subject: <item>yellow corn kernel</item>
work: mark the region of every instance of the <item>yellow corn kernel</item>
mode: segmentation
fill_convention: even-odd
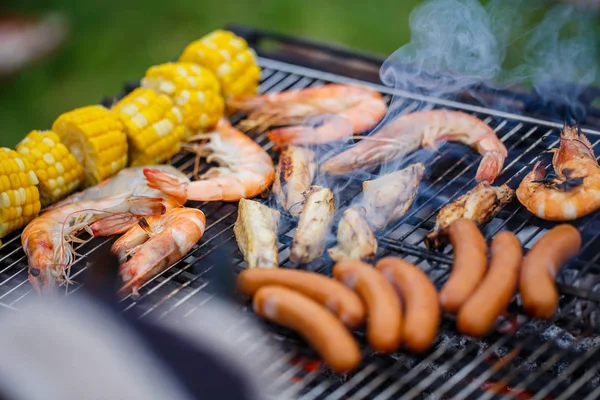
[[[223,96],[227,99],[232,96],[256,95],[260,79],[260,68],[257,64],[255,54],[244,39],[229,31],[217,30],[189,44],[184,50],[178,61],[191,62],[207,67],[216,74],[221,84]]]
[[[215,75],[208,69],[192,63],[166,63],[149,68],[141,82],[141,86],[170,96],[178,110],[181,110],[183,124],[193,131],[205,131],[213,128],[224,113],[224,101],[220,93],[220,84]]]
[[[61,142],[59,137],[55,132],[33,130],[17,145],[16,151],[32,165],[40,182],[39,187],[41,205],[45,207],[61,199],[75,191],[79,186],[83,179],[83,167]],[[60,177],[63,184],[57,186],[57,178]],[[69,171],[68,175],[65,170]]]
[[[186,138],[186,130],[183,124],[181,111],[175,106],[168,95],[145,88],[137,88],[112,107],[112,111],[117,114],[123,123],[128,138],[130,166],[139,166],[164,162],[168,160],[180,150],[182,141]]]
[[[127,165],[127,136],[124,131],[124,127],[118,116],[106,108],[99,105],[93,105],[80,108],[64,113],[54,122],[52,130],[58,134],[61,140],[76,159],[83,167],[84,174],[83,187],[92,186],[113,175]]]
[[[36,186],[39,182],[31,164],[26,158],[15,151],[7,148],[0,148],[0,238],[4,237],[10,233],[24,226],[32,220],[38,214],[41,207],[40,204],[39,192]]]

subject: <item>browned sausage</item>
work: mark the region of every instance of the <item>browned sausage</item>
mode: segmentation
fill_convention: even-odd
[[[485,275],[487,264],[487,245],[484,238],[476,224],[472,220],[463,218],[457,220],[450,225],[449,230],[449,238],[454,250],[454,260],[452,270],[449,278],[443,287],[439,295],[440,302],[443,310],[449,313],[456,313],[472,294],[475,290]]]
[[[361,360],[360,348],[357,342],[348,330],[333,314],[320,304],[308,297],[293,290],[280,286],[264,286],[257,291],[253,300],[253,306],[256,313],[263,318],[292,330],[300,334],[334,371],[344,373],[351,371],[357,367]]]
[[[258,268],[254,269],[246,269],[239,274],[237,280],[237,290],[243,294],[252,297],[260,287],[271,285],[277,285],[286,287],[299,292],[322,304],[339,317],[344,324],[351,328],[356,327],[363,323],[365,318],[365,308],[359,296],[338,281],[317,273],[302,270],[278,268],[278,269]]]
[[[393,287],[381,273],[371,266],[360,261],[352,260],[337,262],[333,268],[333,276],[358,293],[365,303],[367,311],[367,338],[373,349],[380,352],[393,352],[400,347],[402,339],[402,310],[400,300]]]
[[[496,320],[507,308],[517,288],[521,264],[523,258],[520,240],[512,232],[500,232],[494,238],[491,245],[491,260],[490,267],[483,280],[474,293],[460,309],[457,318],[457,325],[460,331],[464,334],[477,337],[485,335],[492,329]]]
[[[441,315],[437,291],[434,285],[425,273],[413,264],[396,257],[387,257],[382,259],[376,264],[376,268],[397,288],[400,294],[404,308],[403,338],[406,348],[415,352],[421,352],[427,350],[433,342],[437,333]]]
[[[557,309],[559,295],[554,281],[557,273],[565,262],[576,255],[580,249],[582,240],[578,230],[569,224],[563,224],[555,227],[544,235],[529,251],[523,261],[519,287],[524,310],[534,318],[545,319],[550,318]]]

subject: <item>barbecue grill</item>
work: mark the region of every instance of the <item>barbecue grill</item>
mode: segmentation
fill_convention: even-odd
[[[556,281],[561,295],[559,310],[553,319],[543,322],[531,320],[521,313],[518,302],[511,305],[503,323],[491,334],[481,340],[459,335],[452,318],[445,316],[433,349],[421,355],[399,352],[392,355],[375,354],[368,348],[362,331],[355,332],[363,346],[364,361],[354,373],[342,376],[329,371],[299,337],[287,330],[268,324],[270,335],[263,340],[285,350],[282,359],[264,361],[265,369],[277,373],[276,383],[288,394],[304,399],[525,399],[594,399],[600,397],[600,363],[596,362],[600,348],[600,255],[595,248],[600,245],[600,213],[573,222],[581,232],[584,245],[578,256],[563,268]],[[562,123],[541,112],[533,95],[510,94],[524,104],[520,114],[498,111],[467,103],[429,98],[383,86],[378,79],[378,69],[382,59],[270,33],[230,26],[238,34],[245,37],[257,51],[262,69],[260,93],[270,93],[321,85],[329,82],[365,84],[381,92],[389,104],[394,99],[393,108],[404,113],[420,108],[448,108],[471,113],[490,125],[510,151],[497,184],[508,183],[514,190],[536,160],[547,157],[546,150],[557,146]],[[206,234],[187,256],[143,286],[138,297],[127,297],[120,302],[124,313],[135,311],[142,318],[149,316],[161,318],[175,311],[185,318],[228,289],[231,276],[247,267],[236,245],[232,228],[237,216],[236,204],[216,202],[205,203],[191,202],[188,206],[203,209],[207,219]],[[406,259],[423,269],[439,288],[445,281],[452,263],[451,248],[438,252],[428,250],[423,243],[424,237],[433,227],[437,210],[475,186],[475,172],[481,156],[459,145],[447,143],[425,160],[426,172],[417,199],[407,214],[376,238],[380,244],[377,256],[395,255]],[[16,233],[6,239],[0,250],[0,307],[17,312],[24,299],[35,294],[27,280],[27,264],[20,242],[20,234]],[[487,240],[503,229],[518,234],[526,252],[553,224],[536,218],[515,200],[503,209],[498,216],[481,228]],[[113,238],[96,238],[76,248],[79,258],[70,273],[78,281],[89,266],[90,257],[108,253]],[[281,267],[298,268],[288,258],[296,221],[282,215],[278,244]],[[361,180],[350,177],[337,179],[335,184],[343,187],[338,200],[338,214],[361,190]],[[599,113],[591,107],[590,93],[586,93],[586,118],[583,130],[597,150],[600,139],[600,131],[592,128]],[[177,154],[170,163],[191,176],[194,166],[194,155]],[[326,254],[304,268],[329,275],[332,263]],[[262,147],[270,152],[273,145],[263,133],[252,135]],[[255,317],[247,300],[236,298],[248,319]],[[66,295],[81,289],[81,285],[66,286]],[[275,49],[263,50],[262,45],[268,41],[277,45]],[[238,123],[244,116],[236,113],[230,120]],[[408,156],[403,165],[415,160]],[[535,108],[537,115],[526,114]]]

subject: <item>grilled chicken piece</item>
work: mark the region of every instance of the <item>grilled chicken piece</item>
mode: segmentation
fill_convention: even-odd
[[[238,216],[234,228],[234,233],[239,247],[249,268],[274,268],[278,267],[277,235],[280,215],[279,211],[270,208],[258,202],[242,198],[239,203]]]
[[[321,255],[325,248],[325,242],[326,238],[329,233],[335,209],[334,196],[330,189],[318,186],[311,186],[305,194],[306,201],[301,213],[295,235],[290,252],[290,260],[295,263],[302,264],[310,263]]]
[[[366,181],[362,184],[363,194],[361,204],[365,210],[365,217],[370,226],[375,232],[384,229],[387,225],[403,216],[411,206],[416,196],[419,185],[425,169],[421,163],[415,163],[403,169],[383,176],[374,180]]]
[[[514,196],[514,191],[505,184],[499,187],[492,186],[486,181],[482,181],[469,191],[441,209],[436,218],[436,224],[432,232],[427,235],[425,239],[426,246],[431,249],[438,249],[446,245],[447,241],[447,229],[451,223],[460,218],[467,218],[473,220],[478,226],[492,219],[500,212],[504,205],[510,202]]]
[[[305,199],[303,193],[308,190],[312,183],[316,170],[315,155],[313,151],[307,148],[295,146],[287,146],[281,151],[278,165],[276,169],[273,191],[277,197],[278,203],[294,217],[298,217],[302,209]]]
[[[337,234],[337,245],[327,250],[333,261],[352,260],[367,260],[373,258],[377,250],[377,242],[371,229],[366,221],[363,217],[364,209],[349,208],[345,210],[342,218],[339,223]]]

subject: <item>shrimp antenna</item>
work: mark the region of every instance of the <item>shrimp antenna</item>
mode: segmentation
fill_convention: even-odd
[[[301,205],[302,203],[302,201],[297,202],[290,205],[286,211],[289,213],[290,213],[290,210],[294,207],[298,205]]]
[[[573,118],[569,116],[568,115],[565,119],[563,126],[563,129],[567,128],[572,129],[576,129],[580,134],[580,128],[578,122]]]

